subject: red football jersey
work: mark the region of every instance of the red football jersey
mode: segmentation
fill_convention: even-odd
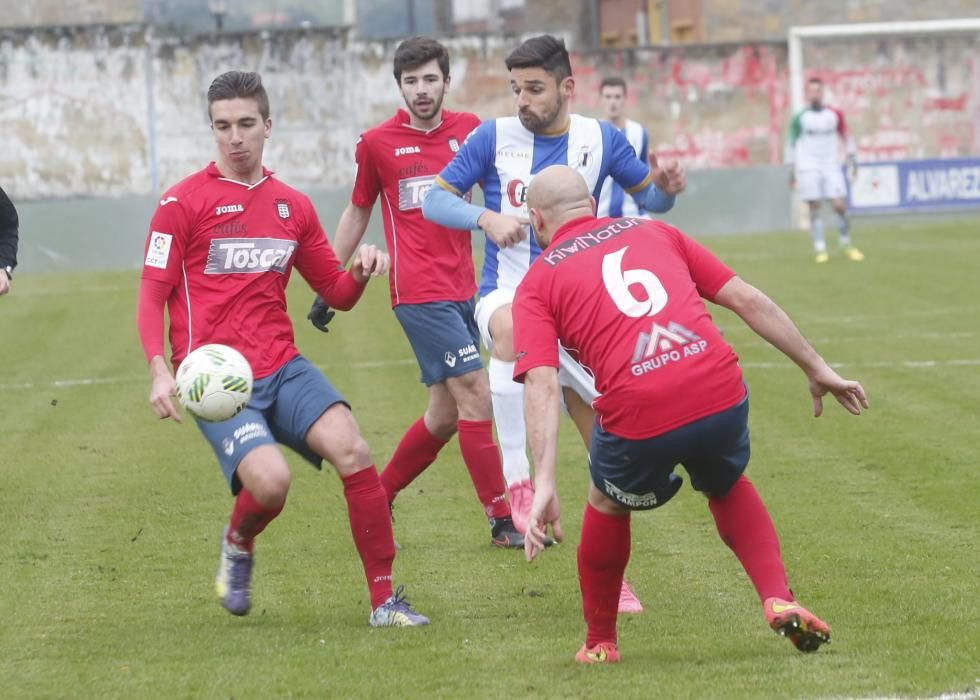
[[[424,219],[421,207],[426,193],[438,174],[453,157],[472,130],[479,126],[480,120],[473,114],[444,111],[441,123],[428,132],[411,127],[409,114],[402,108],[389,120],[361,135],[356,148],[357,173],[351,200],[355,206],[366,208],[372,207],[379,194],[383,195],[381,207],[388,251],[391,257],[390,285],[392,305],[445,301],[464,301],[473,297],[476,289],[471,232],[444,227]]]
[[[699,243],[663,222],[632,218],[616,219],[587,217],[570,222],[557,232],[550,245],[537,259],[518,288],[513,308],[517,381],[534,366],[558,367],[558,341],[593,373],[600,396],[593,404],[602,428],[615,435],[631,439],[650,438],[737,404],[746,395],[738,359],[713,322],[701,297],[709,299],[736,274]]]
[[[250,363],[256,379],[270,375],[298,353],[286,307],[285,291],[293,265],[317,292],[326,297],[346,273],[328,243],[312,204],[305,195],[275,179],[268,170],[257,184],[249,185],[223,177],[213,162],[207,168],[184,179],[164,193],[152,219],[146,245],[142,277],[174,286],[167,302],[170,324],[169,332],[174,370],[192,349],[208,343],[221,343],[237,348]]]

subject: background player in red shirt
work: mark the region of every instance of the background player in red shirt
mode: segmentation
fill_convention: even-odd
[[[493,438],[490,389],[479,351],[479,333],[474,316],[476,287],[470,231],[445,227],[423,219],[421,204],[435,178],[481,121],[474,114],[449,112],[441,107],[450,83],[448,51],[437,40],[416,36],[401,43],[395,52],[393,72],[407,109],[399,109],[392,118],[362,134],[356,146],[357,173],[351,200],[338,222],[333,248],[342,261],[349,257],[365,233],[375,201],[381,196],[385,235],[393,263],[389,279],[393,309],[416,355],[430,397],[425,413],[407,430],[380,477],[390,502],[434,461],[442,447],[458,432],[461,453],[491,526],[491,543],[497,546],[523,548],[523,535],[515,528],[507,501],[499,451]],[[318,299],[309,315],[315,326],[325,331],[329,312]]]
[[[308,197],[278,181],[261,165],[264,143],[271,133],[268,97],[258,74],[233,71],[217,76],[208,90],[209,115],[218,150],[217,161],[165,191],[150,224],[140,290],[137,323],[152,380],[150,401],[158,417],[181,420],[172,400],[176,382],[164,359],[163,320],[165,304],[170,318],[171,363],[175,370],[189,351],[208,342],[235,346],[251,364],[255,380],[252,398],[246,408],[231,420],[197,424],[214,451],[236,500],[223,538],[215,590],[230,613],[243,616],[249,611],[254,539],[283,508],[292,476],[278,443],[286,444],[319,468],[323,458],[334,465],[343,483],[354,541],[364,566],[371,598],[373,626],[405,626],[427,624],[429,620],[412,609],[399,591],[393,595],[391,577],[395,550],[387,501],[368,447],[345,400],[321,372],[298,353],[286,309],[285,290],[293,267],[334,306],[347,310],[356,303],[370,277],[386,273],[389,257],[372,246],[362,246],[346,273],[329,245]]]
[[[734,552],[754,584],[770,627],[788,637],[800,651],[814,651],[831,636],[827,625],[797,603],[788,587],[774,524],[751,482],[743,474],[749,458],[748,397],[736,356],[713,323],[701,297],[733,310],[757,333],[791,358],[806,374],[816,417],[822,413],[822,397],[829,392],[855,416],[869,405],[861,384],[840,378],[810,346],[787,315],[763,293],[743,281],[704,247],[667,224],[630,218],[595,219],[595,202],[580,175],[566,166],[554,166],[538,174],[530,186],[528,201],[534,233],[543,251],[519,286],[513,309],[517,362],[514,379],[526,382],[526,415],[535,471],[535,493],[525,540],[528,560],[540,553],[545,528],[550,524],[558,541],[562,536],[554,474],[560,409],[557,342],[577,349],[578,359],[594,373],[599,394],[590,453],[591,480],[578,551],[578,566],[588,638],[575,658],[584,664],[619,661],[616,631],[617,605],[623,573],[630,555],[630,511],[658,508],[675,495],[683,480],[672,472],[683,464],[695,489],[705,494],[721,537]]]

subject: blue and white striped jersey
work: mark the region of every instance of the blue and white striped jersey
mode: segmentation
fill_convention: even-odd
[[[603,183],[600,194],[597,200],[597,214],[598,218],[609,217],[630,217],[645,216],[645,212],[633,198],[627,195],[623,187],[618,184],[612,177],[607,177]],[[627,119],[622,131],[634,150],[637,156],[642,162],[646,163],[648,159],[648,133],[646,128],[638,122]]]
[[[526,193],[533,176],[550,165],[568,165],[582,174],[594,196],[598,199],[601,184],[609,175],[629,193],[643,191],[651,182],[649,166],[637,158],[636,153],[623,133],[610,124],[572,113],[567,130],[560,134],[540,135],[527,130],[516,116],[486,121],[471,133],[457,154],[436,179],[436,184],[458,195],[468,191],[479,182],[484,192],[485,206],[495,212],[527,218]],[[515,290],[540,250],[529,231],[526,239],[514,247],[501,249],[488,238],[485,245],[485,256],[479,293],[483,296],[497,289]]]

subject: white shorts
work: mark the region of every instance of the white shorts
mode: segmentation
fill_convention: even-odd
[[[827,199],[840,199],[846,197],[846,185],[842,170],[839,166],[829,169],[799,171],[796,175],[797,187],[801,200],[809,202]]]
[[[559,382],[562,387],[568,387],[575,391],[589,406],[599,395],[595,387],[594,378],[589,371],[571,357],[564,349],[559,346]],[[489,328],[490,319],[497,310],[506,305],[514,303],[515,290],[497,289],[480,298],[476,305],[475,316],[482,340],[488,350],[492,350],[493,342]]]

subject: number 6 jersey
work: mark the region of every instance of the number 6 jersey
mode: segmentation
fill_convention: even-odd
[[[517,382],[531,369],[539,366],[558,367],[558,342],[594,374],[600,397],[593,403],[601,426],[610,433],[633,440],[653,437],[735,405],[746,395],[737,357],[714,323],[701,297],[710,299],[736,274],[699,243],[663,222],[632,218],[617,219],[586,217],[566,223],[555,235],[549,247],[541,253],[518,288],[513,308]]]

